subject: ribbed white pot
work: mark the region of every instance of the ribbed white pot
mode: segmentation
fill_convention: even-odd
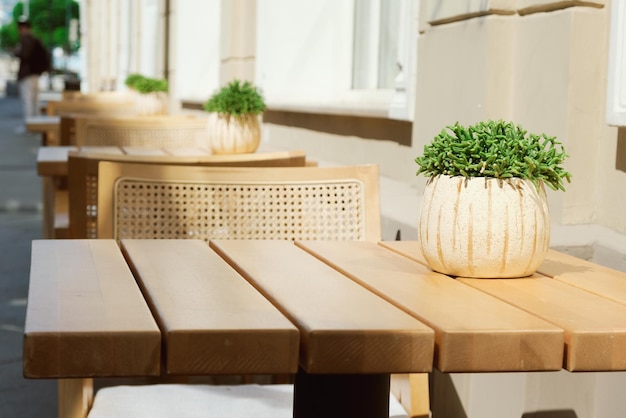
[[[209,144],[214,154],[252,153],[256,151],[260,143],[260,127],[259,116],[254,114],[235,117],[216,113],[210,113],[207,126]]]
[[[135,104],[138,115],[161,115],[168,114],[168,94],[164,92],[142,93],[135,92]]]
[[[538,188],[530,181],[517,178],[502,180],[480,177],[470,179],[440,175],[429,178],[424,193],[418,223],[418,234],[421,251],[429,266],[436,271],[456,276],[486,278],[524,277],[533,274],[544,259],[549,246],[550,232],[550,216],[543,182]]]

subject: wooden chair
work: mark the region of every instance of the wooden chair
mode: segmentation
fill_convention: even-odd
[[[53,136],[47,140],[50,145],[73,145],[74,125],[73,118],[79,115],[106,116],[126,116],[136,114],[137,112],[135,103],[130,96],[121,94],[107,94],[101,93],[90,95],[80,95],[79,98],[72,96],[72,98],[55,101],[49,101],[46,106],[46,114],[49,116],[58,116],[61,118],[59,126],[58,138]]]
[[[199,166],[232,167],[302,167],[310,164],[302,150],[263,152],[245,154],[191,156],[177,155],[164,156],[152,155],[127,155],[95,153],[86,151],[70,152],[68,159],[68,191],[65,206],[69,208],[69,212],[59,211],[55,216],[55,228],[64,225],[68,230],[62,237],[81,238],[96,238],[97,206],[99,169],[101,161],[115,161],[123,163]]]
[[[75,144],[69,145],[86,146],[135,146],[158,147],[193,147],[202,146],[207,143],[207,118],[185,115],[136,116],[114,117],[81,117],[75,118]]]
[[[378,168],[374,165],[333,167],[269,168],[249,168],[148,165],[119,162],[98,162],[97,238],[140,238],[261,239],[303,239],[366,240],[377,241],[381,239]],[[247,385],[209,386],[159,384],[130,387],[114,386],[99,390],[89,418],[109,418],[123,413],[127,416],[143,416],[142,402],[153,405],[157,402],[171,405],[167,398],[172,396],[183,402],[197,403],[198,416],[243,416],[240,411],[253,410],[256,417],[291,417],[293,390],[292,385]],[[397,375],[392,378],[390,404],[393,417],[428,417],[428,395],[419,402],[411,396],[423,395],[428,375]],[[219,412],[210,408],[219,404]],[[149,415],[154,417],[155,409],[150,409]]]
[[[120,162],[99,162],[98,195],[97,238],[193,238],[207,241],[211,239],[293,239],[361,240],[380,241],[381,235],[379,200],[378,169],[376,165],[361,166],[277,168],[213,167],[132,164]]]
[[[96,113],[126,115],[135,113],[135,102],[131,96],[123,93],[107,92],[105,93],[77,94],[73,93],[67,98],[60,100],[51,100],[47,102],[46,109],[46,114],[50,116],[55,116],[67,113],[96,114]]]

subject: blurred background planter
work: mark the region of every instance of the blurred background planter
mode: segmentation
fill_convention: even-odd
[[[136,106],[138,116],[139,115],[164,115],[169,113],[168,108],[168,94],[165,92],[156,92],[146,93],[132,92]]]
[[[260,143],[260,126],[259,115],[255,114],[249,114],[238,116],[234,116],[226,114],[210,113],[208,118],[207,129],[209,145],[213,153],[218,154],[251,153],[256,151]]]

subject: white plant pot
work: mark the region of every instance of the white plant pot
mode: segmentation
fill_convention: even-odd
[[[138,115],[161,115],[168,114],[168,94],[164,92],[142,93],[135,92],[135,104]]]
[[[531,181],[517,178],[506,180],[479,177],[470,179],[440,175],[429,178],[424,193],[418,223],[418,234],[421,251],[429,266],[436,271],[456,276],[486,278],[524,277],[534,273],[544,259],[549,247],[550,231],[550,216],[543,182],[538,189]]]
[[[260,143],[260,124],[258,115],[245,115],[237,117],[213,113],[209,114],[207,129],[209,141],[209,145],[213,153],[218,154],[251,153],[256,151]]]

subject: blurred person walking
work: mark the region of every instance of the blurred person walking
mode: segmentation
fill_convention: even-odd
[[[18,79],[20,95],[23,105],[23,111],[24,123],[28,117],[39,115],[39,78],[41,74],[50,70],[50,58],[40,39],[32,35],[30,21],[23,17],[18,20],[18,29],[20,37],[20,42],[14,54],[20,59],[18,74]],[[25,122],[23,127],[21,126],[17,129],[22,132],[25,131]]]

